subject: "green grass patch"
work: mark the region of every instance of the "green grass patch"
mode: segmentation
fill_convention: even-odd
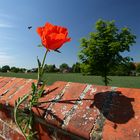
[[[49,73],[45,74],[45,79],[47,79],[47,84],[49,85],[55,82],[56,81],[66,81],[73,82],[86,83],[100,85],[104,85],[103,81],[102,83],[102,78],[99,76],[83,76],[82,74],[68,73],[64,74],[60,73]],[[109,76],[109,77],[112,81],[111,80],[109,86],[123,87],[134,88],[140,88],[140,77],[132,76]],[[24,78],[33,79],[37,79],[37,73],[26,73],[28,74],[20,73],[0,73],[0,76],[11,77]]]

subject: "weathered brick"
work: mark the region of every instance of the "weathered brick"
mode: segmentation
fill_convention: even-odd
[[[11,89],[11,88],[16,82],[20,80],[20,79],[11,78],[13,79],[6,84],[6,85],[0,88],[0,96],[1,96],[7,93],[7,91]]]
[[[36,123],[36,128],[38,131],[37,130],[38,135],[38,139],[41,140],[52,140],[51,134],[49,132],[45,126],[38,123]]]
[[[42,116],[44,113],[44,116],[47,109],[50,105],[50,104],[54,103],[55,99],[57,95],[61,94],[62,91],[65,87],[67,83],[68,82],[62,82],[58,81],[60,82],[55,82],[53,85],[49,86],[48,85],[45,89],[46,91],[46,93],[44,93],[43,98],[42,96],[39,100],[40,104],[42,102],[45,102],[41,104],[40,105],[39,108],[33,108],[34,112],[40,116]],[[45,103],[46,101],[48,103]]]
[[[0,83],[0,88],[2,88],[4,86],[13,79],[15,78],[6,77],[0,80],[2,80]]]
[[[48,123],[49,122],[50,122],[57,126],[62,125],[63,121],[63,120],[67,114],[72,108],[76,103],[76,102],[79,98],[86,85],[84,84],[74,83],[70,83],[68,87],[65,91],[63,96],[62,97],[58,102],[53,105],[51,111],[53,111],[49,114],[48,115],[46,119]]]
[[[37,127],[40,140],[49,140],[53,139],[62,140],[69,139],[67,140],[88,139],[93,139],[116,140],[139,140],[140,138],[140,89],[120,88],[114,88],[103,86],[93,85],[89,85],[77,83],[63,82],[57,82],[52,85],[45,88],[46,92],[39,100],[39,102],[45,102],[41,104],[39,109],[33,108],[34,113],[43,121],[39,122],[36,122],[38,127]],[[28,79],[11,78],[7,78],[0,77],[0,104],[3,105],[0,111],[0,139],[7,139],[11,138],[11,140],[18,139],[24,139],[23,137],[15,126],[9,123],[12,118],[9,108],[13,108],[14,103],[17,98],[23,96],[31,91],[31,83],[36,81],[32,80],[27,84]],[[5,103],[9,103],[10,106],[6,106]],[[6,92],[6,89],[10,89],[10,90]]]
[[[0,118],[0,134],[4,133],[3,132],[2,129],[3,131],[3,122]]]
[[[35,80],[27,80],[25,84],[24,84],[18,89],[16,90],[18,91],[16,91],[9,96],[6,101],[8,105],[9,104],[12,106],[14,106],[15,101],[20,97],[22,97],[26,94],[29,94],[31,91],[31,86],[34,81],[35,83]]]
[[[3,131],[2,135],[6,138],[4,139],[9,139],[16,140],[14,139],[19,140],[25,140],[25,137],[24,139],[23,134],[22,136],[19,132],[15,131],[15,129],[9,126],[10,125],[5,123],[3,126],[3,130],[1,131]]]
[[[11,89],[7,91],[7,93],[2,96],[1,95],[1,100],[9,101],[8,100],[9,96],[10,96],[16,92],[16,91],[20,89],[20,87],[24,85],[26,82],[26,80],[24,79],[20,80],[19,81],[14,84],[16,85],[14,85],[10,88]]]
[[[106,120],[103,131],[103,136],[104,140],[111,140],[112,137],[116,138],[114,139],[117,140],[136,140],[140,139],[140,121],[139,123],[140,115],[139,111],[140,112],[138,108],[140,107],[140,103],[138,103],[139,93],[140,95],[140,90],[138,89],[120,88],[116,89],[119,91],[119,95],[117,95],[113,98],[113,102],[111,108],[110,113],[107,119]],[[110,132],[110,133],[107,132],[111,131]]]

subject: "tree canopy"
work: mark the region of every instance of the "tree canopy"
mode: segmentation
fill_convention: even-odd
[[[76,62],[77,63],[73,64],[72,68],[72,72],[76,73],[80,73],[81,72],[80,63]]]
[[[8,72],[10,70],[10,66],[8,65],[6,65],[2,67],[1,70],[3,72]]]
[[[59,67],[60,71],[62,71],[66,69],[66,70],[69,69],[69,65],[65,63],[62,63]]]
[[[122,28],[119,30],[116,26],[114,21],[106,21],[99,19],[96,23],[96,27],[95,25],[96,31],[90,33],[88,37],[84,38],[81,39],[81,50],[79,53],[79,57],[82,63],[81,68],[83,73],[90,74],[95,74],[95,73],[102,76],[105,84],[106,86],[109,82],[108,75],[110,71],[114,66],[124,63],[128,62],[133,59],[129,58],[131,57],[126,57],[122,56],[122,53],[126,51],[130,52],[130,46],[132,46],[135,42],[136,36],[132,34],[130,29],[126,27]]]
[[[45,72],[56,72],[57,70],[56,66],[54,65],[50,65],[52,64],[48,65],[46,63],[44,70],[45,68]]]
[[[139,63],[136,68],[136,70],[139,74],[140,72],[140,63]]]

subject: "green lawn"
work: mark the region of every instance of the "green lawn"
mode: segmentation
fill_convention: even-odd
[[[48,82],[47,84],[49,85],[56,81],[68,81],[72,82],[87,83],[91,84],[104,85],[103,81],[102,83],[102,78],[99,76],[84,76],[81,74],[76,74],[70,73],[66,74],[58,73],[47,73],[46,75],[45,73],[45,78],[46,78]],[[110,76],[108,77],[112,80],[109,85],[111,86],[122,87],[136,88],[140,88],[140,77],[124,76]],[[35,73],[30,73],[26,74],[22,73],[0,73],[0,76],[15,77],[20,77],[24,78],[35,79],[37,78],[37,74]]]

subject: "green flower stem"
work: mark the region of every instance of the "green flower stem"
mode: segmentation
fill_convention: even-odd
[[[31,94],[27,94],[21,98],[18,98],[18,100],[15,105],[14,110],[14,116],[16,125],[19,127],[23,134],[26,139],[27,139],[27,137],[22,128],[22,126],[17,122],[19,121],[17,121],[19,116],[17,114],[19,107],[29,96]]]
[[[47,49],[44,56],[41,68],[43,69],[45,61],[47,54],[49,51],[48,49]]]
[[[47,49],[44,56],[42,63],[38,71],[38,82],[37,86],[42,80],[42,79],[44,72],[44,67],[45,63],[44,65],[46,57],[48,52],[50,51]]]

